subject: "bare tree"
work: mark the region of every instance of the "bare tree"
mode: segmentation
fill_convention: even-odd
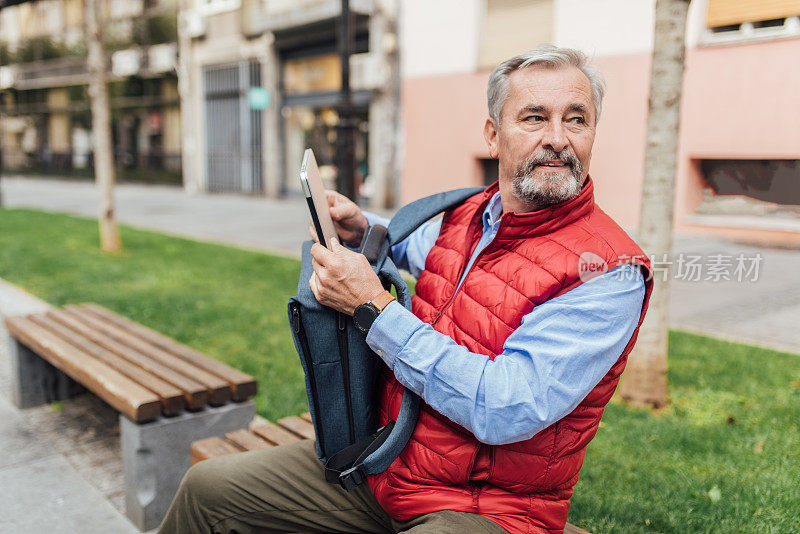
[[[658,258],[672,250],[675,177],[677,166],[681,96],[685,53],[685,31],[689,0],[656,0],[655,35],[650,81],[649,111],[647,125],[646,148],[639,237],[639,243],[647,255]],[[649,310],[640,331],[636,348],[630,356],[620,390],[621,397],[633,405],[659,407],[667,404],[667,369],[669,290],[669,276],[666,282],[657,279],[649,303]]]
[[[89,91],[92,119],[92,132],[93,138],[95,179],[100,192],[100,203],[99,224],[102,250],[108,252],[118,252],[122,249],[115,217],[113,192],[114,188],[115,174],[110,123],[110,110],[107,80],[107,67],[106,56],[103,44],[103,32],[101,22],[103,18],[103,7],[100,0],[84,0],[84,9],[88,42],[88,56],[87,63],[90,76]]]

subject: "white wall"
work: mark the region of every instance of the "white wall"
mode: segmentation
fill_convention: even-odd
[[[554,44],[579,49],[592,56],[609,56],[636,54],[652,51],[655,0],[554,0]]]
[[[16,50],[20,39],[20,30],[19,13],[20,7],[15,7],[13,6],[0,10],[0,36],[12,50]]]
[[[689,9],[687,17],[686,38],[686,44],[687,48],[696,48],[701,42],[706,31],[706,26],[707,0],[692,0]]]
[[[402,77],[408,78],[477,71],[481,27],[485,6],[483,0],[400,0],[400,45]]]

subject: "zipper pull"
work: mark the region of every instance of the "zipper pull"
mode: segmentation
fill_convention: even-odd
[[[344,331],[346,327],[346,322],[344,313],[340,312],[337,313],[338,319],[338,329],[342,331]]]
[[[294,305],[292,308],[292,326],[294,333],[298,334],[300,331],[300,316],[298,306]]]

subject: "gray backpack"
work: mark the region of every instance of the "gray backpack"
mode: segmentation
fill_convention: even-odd
[[[366,344],[365,337],[355,326],[350,316],[319,304],[309,288],[309,281],[313,271],[310,251],[313,241],[303,243],[301,268],[297,295],[289,300],[288,312],[293,338],[304,372],[309,407],[315,431],[317,455],[324,464],[327,482],[340,484],[348,492],[365,481],[367,474],[377,474],[387,469],[405,447],[416,425],[421,399],[405,388],[397,420],[378,429],[377,381],[384,363]],[[409,289],[391,258],[391,246],[402,241],[427,220],[480,192],[484,188],[466,188],[435,194],[410,203],[399,210],[386,229],[376,227],[366,234],[372,237],[371,242],[362,244],[362,250],[387,289],[394,287],[399,303],[411,311],[411,298]]]

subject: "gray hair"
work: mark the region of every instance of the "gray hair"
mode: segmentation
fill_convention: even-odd
[[[605,82],[601,73],[589,64],[587,56],[581,51],[568,48],[561,48],[548,44],[511,58],[501,63],[494,69],[489,78],[487,92],[489,114],[498,127],[500,125],[502,108],[509,95],[509,77],[514,71],[523,69],[530,66],[539,65],[550,68],[560,68],[568,66],[573,66],[579,69],[586,75],[590,82],[596,115],[595,124],[599,121],[603,97],[605,93]]]

